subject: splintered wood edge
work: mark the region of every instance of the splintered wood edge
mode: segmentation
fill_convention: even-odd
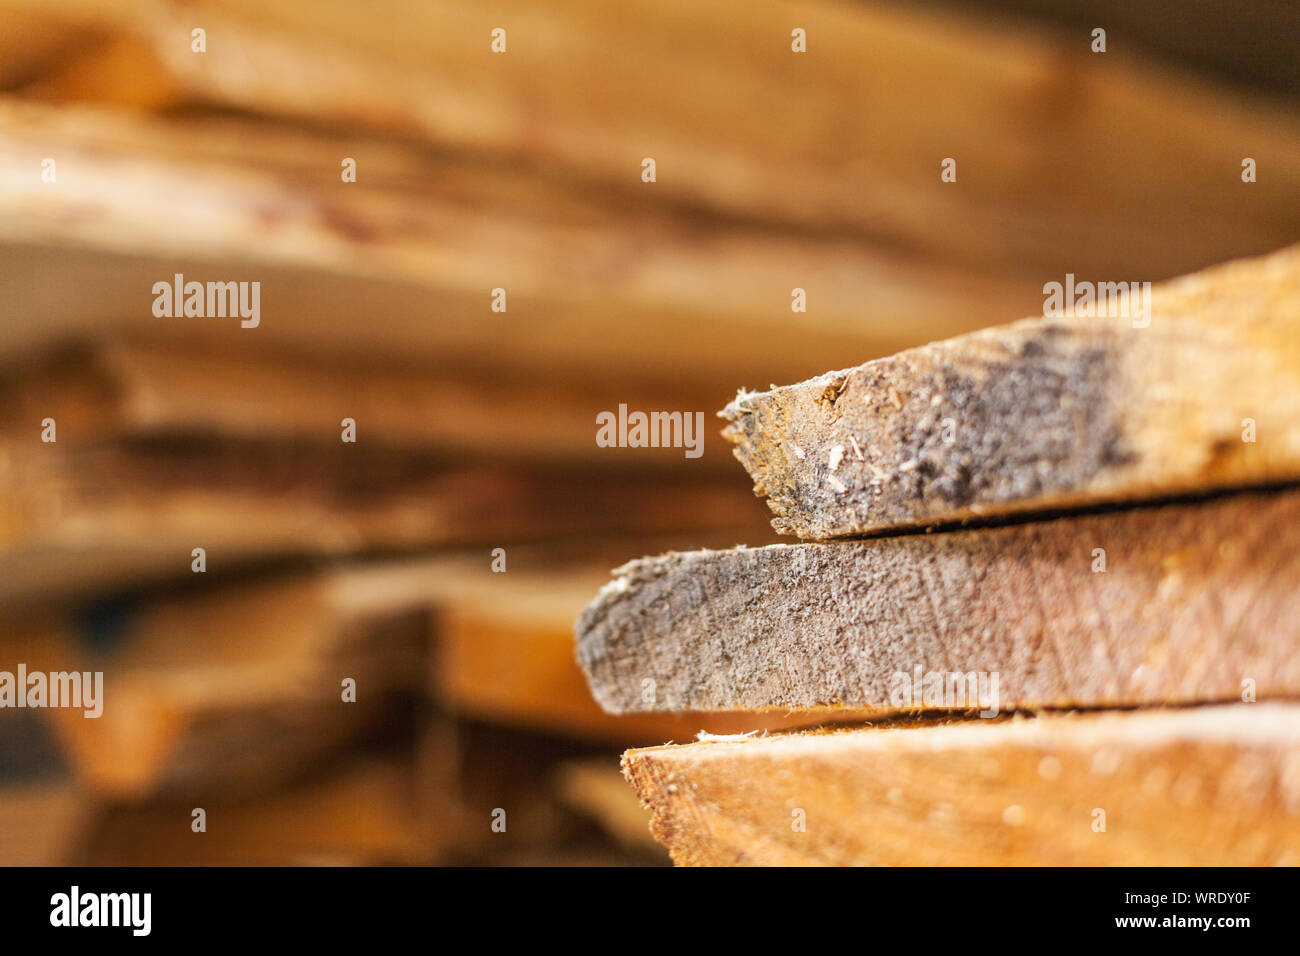
[[[1300,704],[1280,703],[960,722],[927,728],[834,730],[628,750],[621,759],[624,775],[651,814],[650,829],[679,865],[1042,864],[1300,864]]]
[[[1150,499],[1300,478],[1300,245],[1267,256],[1234,262],[1155,286],[1146,307],[1148,326],[1135,327],[1133,318],[1034,318],[949,339],[766,392],[742,392],[718,414],[729,422],[722,432],[773,512],[776,531],[817,540],[1035,511],[1052,511],[1106,502]]]

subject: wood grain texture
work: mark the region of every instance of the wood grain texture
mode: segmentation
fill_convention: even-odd
[[[577,620],[577,653],[597,700],[611,712],[846,706],[887,710],[990,709],[971,684],[942,678],[951,691],[916,693],[914,675],[997,675],[1000,709],[1145,705],[1239,699],[1252,686],[1260,697],[1300,695],[1300,491],[1242,494],[1199,503],[1127,510],[990,529],[856,541],[663,555],[626,564]],[[1105,572],[1097,572],[1097,548],[1105,551]]]
[[[210,570],[231,570],[276,559],[347,556],[367,551],[403,551],[484,543],[494,547],[585,534],[690,532],[693,541],[713,545],[771,539],[755,503],[715,475],[684,468],[670,474],[611,463],[608,469],[542,461],[523,466],[452,459],[399,449],[390,453],[365,444],[364,423],[358,423],[358,443],[322,445],[268,441],[119,441],[43,444],[34,429],[20,442],[0,442],[0,605],[12,605],[58,594],[64,598],[100,595],[145,584],[190,578],[191,549],[206,547]]]
[[[624,192],[638,190],[641,157],[659,161],[658,193],[671,202],[804,231],[877,236],[888,246],[921,250],[924,258],[954,260],[1028,273],[1139,271],[1158,278],[1295,240],[1300,223],[1292,200],[1300,183],[1300,129],[1286,108],[1152,67],[1118,43],[1102,57],[1089,53],[1088,30],[1046,31],[998,19],[862,3],[721,0],[707,4],[565,0],[541,8],[515,0],[493,3],[380,0],[360,8],[342,0],[266,4],[251,0],[207,0],[176,9],[141,0],[70,0],[53,10],[39,0],[6,0],[2,9],[38,49],[53,34],[88,34],[96,41],[66,52],[22,87],[30,96],[187,108],[211,107],[406,137],[452,151],[503,158]],[[188,33],[200,19],[209,33],[207,53],[191,53]],[[1240,161],[1255,156],[1262,174],[1250,187],[1240,183]],[[938,164],[946,156],[960,163],[958,184],[941,183]],[[509,33],[507,53],[490,52],[491,31],[501,26]],[[808,53],[791,53],[791,28],[807,30]]]
[[[366,362],[347,357],[260,348],[251,337],[214,350],[194,342],[123,336],[111,341],[91,341],[60,348],[8,372],[0,382],[0,434],[9,442],[34,441],[43,417],[55,418],[60,442],[95,443],[121,439],[254,440],[334,446],[339,443],[341,420],[352,417],[369,448],[421,449],[448,457],[541,462],[582,461],[609,465],[630,464],[652,468],[679,467],[684,453],[680,447],[610,452],[594,443],[597,414],[623,402],[633,409],[705,409],[715,403],[717,389],[697,390],[625,382],[615,394],[605,383],[563,375],[509,376],[448,363]],[[693,470],[734,470],[727,444],[705,436]]]
[[[81,614],[64,614],[0,641],[0,670],[14,671],[20,660],[36,671],[103,670],[106,702],[101,717],[87,720],[77,709],[38,712],[47,718],[80,782],[99,797],[127,803],[201,793],[218,784],[229,798],[260,795],[312,765],[379,737],[385,725],[401,725],[402,708],[393,698],[431,695],[444,712],[496,724],[548,731],[560,737],[629,745],[691,740],[701,728],[720,733],[815,724],[749,715],[639,715],[621,719],[606,713],[592,700],[572,653],[571,621],[605,570],[528,572],[529,549],[512,549],[516,568],[507,574],[493,574],[487,558],[441,557],[370,562],[233,583],[216,580],[164,594],[112,601]],[[356,703],[341,702],[341,679],[356,680]]]
[[[399,573],[374,575],[377,581],[387,578],[389,588],[406,578],[437,610],[434,647],[430,662],[430,689],[441,706],[461,717],[586,740],[615,743],[621,746],[693,740],[698,733],[725,734],[808,726],[863,716],[855,713],[662,713],[610,714],[593,700],[582,671],[574,657],[572,622],[606,573],[608,565],[581,564],[564,566],[550,548],[542,550],[513,549],[507,573],[492,573],[485,561],[444,559],[412,564]]]
[[[276,126],[226,115],[151,117],[96,108],[0,100],[0,274],[7,287],[3,361],[70,337],[106,337],[128,331],[238,347],[277,348],[568,375],[602,383],[628,402],[628,384],[649,380],[710,391],[707,409],[716,405],[719,372],[733,377],[806,374],[845,354],[868,357],[985,325],[1034,305],[1036,285],[992,270],[947,265],[861,237],[783,232],[749,222],[713,218],[675,206],[646,190],[614,193],[503,163],[323,130]],[[260,281],[261,322],[254,330],[222,318],[157,318],[152,313],[152,285],[180,273],[195,281]],[[791,288],[815,289],[814,311],[791,313]],[[58,181],[43,184],[38,173],[44,157],[57,157]],[[340,181],[341,158],[358,160],[357,183]],[[491,310],[496,288],[506,290],[506,313]]]
[[[1298,705],[1239,704],[1201,709],[964,722],[921,729],[866,729],[632,750],[622,758],[625,775],[652,813],[651,830],[680,865],[1296,865],[1300,860],[1300,709]]]
[[[1101,501],[1127,500],[1300,477],[1300,245],[1264,257],[1223,265],[1152,289],[1148,327],[1120,317],[1033,319],[933,344],[769,392],[741,395],[721,413],[730,423],[724,433],[773,511],[776,530],[808,539],[824,539],[1022,511],[1056,509]],[[1243,440],[1247,418],[1254,422],[1254,441]]]
[[[493,575],[486,563],[452,565],[449,561],[430,573],[430,585],[438,589],[436,635],[430,666],[430,687],[436,699],[452,713],[479,720],[625,745],[630,741],[690,741],[702,728],[722,732],[753,729],[736,723],[747,718],[730,715],[731,727],[720,727],[697,716],[652,714],[614,716],[601,709],[592,698],[573,655],[572,620],[604,573],[593,569],[538,573],[517,569]]]
[[[0,669],[13,670],[19,661],[38,671],[103,672],[101,715],[90,719],[76,708],[43,710],[79,782],[100,797],[127,802],[205,792],[218,784],[229,799],[263,792],[342,748],[370,739],[394,718],[393,694],[417,692],[428,639],[428,615],[414,602],[360,607],[337,574],[279,576],[265,582],[200,586],[158,597],[116,601],[87,610],[27,618],[31,630],[7,634],[0,646]],[[356,681],[356,703],[342,702],[342,679]]]

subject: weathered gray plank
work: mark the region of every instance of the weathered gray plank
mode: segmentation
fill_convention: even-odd
[[[996,677],[996,709],[1140,705],[1240,699],[1252,689],[1261,699],[1300,691],[1300,491],[1239,494],[1203,503],[1170,505],[944,534],[665,555],[625,564],[577,622],[577,653],[597,700],[610,711],[847,707],[889,710],[994,707],[980,697]],[[975,673],[974,693],[952,677]],[[944,681],[942,698],[924,681]],[[922,694],[915,694],[918,667]]]
[[[732,423],[723,431],[773,511],[776,530],[808,539],[823,539],[1021,511],[1053,510],[1102,501],[1156,498],[1190,491],[1300,478],[1300,252],[1300,245],[1267,257],[1232,263],[1153,288],[1143,316],[1042,318],[973,333],[767,392],[741,395],[721,413]]]

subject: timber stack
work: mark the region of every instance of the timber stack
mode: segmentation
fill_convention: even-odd
[[[1295,253],[1158,287],[1149,324],[1058,319],[975,333],[1038,308],[1045,278],[1127,279],[1161,280],[1300,242],[1300,140],[1294,4],[1254,2],[1224,43],[1221,12],[1165,14],[1101,0],[1113,47],[1102,56],[1070,10],[839,0],[551,0],[369,0],[0,0],[0,864],[668,863],[616,761],[629,745],[628,767],[679,861],[925,859],[925,829],[993,814],[985,839],[1015,855],[1048,827],[1063,841],[1054,858],[1158,856],[1156,836],[1126,843],[1134,820],[1178,826],[1229,801],[1205,857],[1267,859],[1229,827],[1285,823],[1279,766],[1294,665]],[[736,400],[727,430],[778,520],[738,484],[730,445],[699,425],[736,385],[787,382],[896,353],[898,357]],[[592,683],[574,658],[573,620],[628,555],[663,553],[627,567],[584,620],[580,649]],[[930,673],[973,675],[974,718],[955,699]],[[1068,783],[1085,816],[1044,801]]]
[[[835,717],[848,708],[871,714],[865,725],[720,737],[626,752],[623,771],[652,816],[651,830],[680,864],[1270,865],[1300,863],[1300,653],[1300,246],[1132,292],[1120,303],[983,330],[763,393],[742,393],[722,411],[727,438],[775,515],[772,526],[804,543],[662,555],[625,564],[577,621],[577,653],[596,699],[612,713],[765,710]]]

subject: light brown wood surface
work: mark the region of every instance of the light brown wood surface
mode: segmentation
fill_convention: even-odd
[[[612,461],[607,469],[542,462],[526,466],[393,452],[365,444],[364,423],[358,423],[358,443],[325,445],[268,441],[40,443],[38,422],[22,441],[0,443],[0,605],[14,605],[58,594],[64,597],[98,595],[151,583],[191,579],[191,549],[206,548],[209,573],[223,573],[278,559],[346,556],[368,551],[406,551],[482,544],[493,547],[580,535],[689,533],[701,545],[770,540],[757,504],[713,472],[683,468],[669,474]]]
[[[1150,705],[1300,696],[1300,492],[1290,490],[941,534],[667,555],[626,564],[577,622],[577,652],[597,701],[612,712],[847,706],[892,711],[923,709],[989,710]]]
[[[454,458],[547,462],[581,460],[606,466],[681,467],[682,448],[608,449],[595,444],[597,414],[625,402],[630,409],[702,409],[712,406],[717,389],[691,391],[678,387],[624,383],[616,393],[609,383],[563,376],[510,376],[444,363],[367,362],[303,352],[263,349],[251,338],[214,350],[185,340],[124,337],[56,350],[9,372],[0,383],[0,425],[7,442],[37,441],[44,417],[56,420],[60,442],[95,443],[121,439],[244,439],[332,446],[338,444],[344,417],[357,423],[358,438],[369,447],[421,449]],[[710,427],[691,470],[734,471],[729,448]]]
[[[807,375],[843,354],[867,357],[989,324],[1034,304],[1035,284],[988,270],[941,263],[855,235],[780,231],[752,222],[707,217],[646,191],[614,192],[489,161],[346,133],[271,126],[229,116],[149,117],[96,108],[0,100],[0,230],[7,327],[0,358],[10,362],[66,338],[109,337],[129,331],[205,343],[209,350],[271,347],[495,370],[510,384],[522,373],[580,376],[619,401],[636,401],[636,384],[647,381],[689,398],[711,388],[708,409],[726,394],[716,377]],[[239,318],[154,317],[152,286],[179,273],[194,281],[259,281],[261,316],[257,328],[241,328]],[[794,287],[809,289],[810,311],[791,312]],[[340,181],[342,158],[358,161],[357,182]],[[57,182],[40,181],[42,159],[57,160]],[[493,289],[505,289],[506,312],[492,311]]]
[[[1295,865],[1300,862],[1299,706],[1236,703],[1225,707],[962,722],[928,728],[851,730],[635,750],[624,754],[624,773],[653,815],[651,829],[680,865],[1092,865]]]
[[[36,782],[14,783],[6,781],[0,788],[0,867],[72,865],[76,862],[74,854],[89,816],[89,802],[86,792],[69,782]]]
[[[264,865],[399,865],[428,864],[456,836],[451,808],[443,807],[440,816],[430,820],[417,817],[416,776],[405,757],[354,755],[290,786],[255,800],[232,801],[215,786],[196,801],[106,806],[84,840],[78,856],[85,865],[257,866]],[[207,832],[197,833],[191,830],[193,806],[202,806],[207,815]]]
[[[45,710],[81,784],[101,797],[129,801],[202,791],[219,784],[228,799],[265,791],[321,758],[371,736],[393,718],[391,694],[416,691],[427,645],[427,617],[418,606],[393,605],[362,611],[343,602],[335,576],[300,575],[242,584],[223,584],[157,597],[126,600],[81,615],[65,614],[31,622],[26,632],[7,635],[0,649],[0,667],[12,672],[19,661],[31,670],[102,672],[102,715],[88,719],[80,708]],[[343,678],[357,682],[356,703],[342,702]]]
[[[569,0],[540,8],[522,2],[425,4],[416,0],[386,0],[360,7],[342,0],[266,4],[253,0],[214,0],[174,9],[143,1],[81,0],[51,9],[37,0],[7,0],[8,28],[25,31],[34,50],[53,44],[60,34],[88,36],[27,81],[24,93],[55,99],[97,99],[134,107],[216,107],[398,135],[458,151],[504,158],[623,192],[649,188],[675,203],[806,231],[879,236],[885,245],[1026,273],[1150,271],[1155,279],[1297,239],[1300,221],[1291,200],[1300,185],[1300,125],[1282,106],[1160,69],[1118,39],[1105,55],[1091,54],[1089,29],[1047,31],[1011,21],[870,3],[725,2],[668,5],[648,0],[610,6],[597,0]],[[1255,185],[1240,182],[1241,158],[1255,156],[1261,172]],[[207,53],[191,53],[189,32],[201,21],[208,34]],[[658,160],[658,181],[647,188],[638,178],[645,155]],[[938,164],[947,156],[959,160],[957,183],[941,183]],[[507,30],[507,53],[491,53],[491,30]],[[790,51],[795,26],[807,31],[807,54]]]
[[[925,346],[773,391],[741,395],[721,413],[731,422],[724,433],[771,508],[776,530],[806,539],[822,539],[1030,511],[1051,511],[1104,501],[1125,501],[1300,478],[1300,245],[1270,255],[1224,265],[1153,288],[1145,315],[1032,319]]]
[[[87,719],[79,709],[44,711],[81,785],[103,799],[136,803],[204,792],[218,783],[227,798],[259,796],[314,765],[402,726],[399,698],[429,700],[446,715],[578,741],[621,746],[693,740],[700,731],[734,733],[822,723],[818,715],[608,715],[592,699],[573,655],[571,621],[604,573],[604,566],[556,565],[554,551],[511,549],[512,571],[492,573],[490,554],[371,561],[312,571],[258,574],[243,580],[199,579],[183,589],[116,600],[89,612],[27,618],[26,628],[0,639],[0,670],[95,671],[104,673],[102,716]],[[356,680],[356,703],[341,701],[343,678]]]

